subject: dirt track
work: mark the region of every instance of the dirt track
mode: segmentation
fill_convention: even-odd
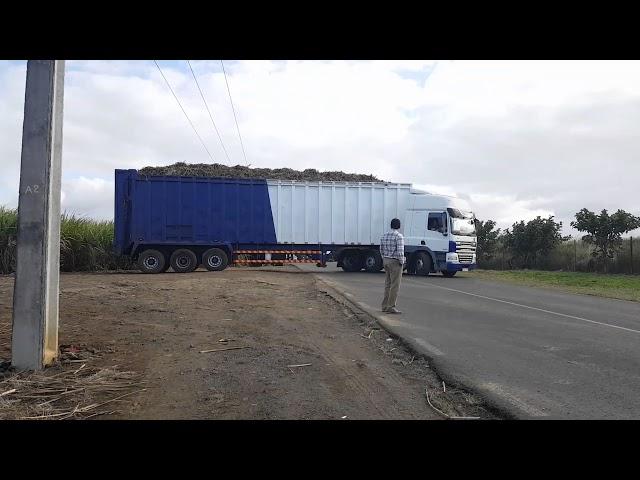
[[[119,413],[104,418],[155,419],[435,419],[442,418],[430,408],[424,397],[425,386],[429,384],[436,405],[452,414],[490,416],[472,396],[448,387],[446,396],[440,392],[438,381],[425,359],[415,358],[382,330],[371,331],[368,318],[341,305],[319,289],[312,275],[283,271],[277,273],[246,268],[232,269],[216,273],[199,271],[189,274],[63,274],[61,282],[60,345],[76,345],[92,354],[86,360],[93,367],[113,367],[141,373],[147,384],[147,390],[118,403]],[[10,359],[10,328],[13,278],[0,276],[0,361]],[[247,347],[207,353],[199,352],[230,347]]]

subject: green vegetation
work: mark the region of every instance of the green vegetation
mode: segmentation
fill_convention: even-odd
[[[495,230],[496,222],[492,220],[483,221],[476,219],[477,245],[477,255],[478,261],[483,261],[491,259],[495,255],[500,239],[500,235],[501,229]]]
[[[640,217],[636,217],[629,213],[620,209],[610,216],[605,208],[598,216],[584,207],[581,211],[575,214],[576,221],[571,221],[571,226],[582,232],[588,233],[581,239],[586,243],[594,246],[593,256],[598,258],[602,262],[605,273],[607,270],[608,262],[614,258],[615,254],[621,250],[623,244],[622,235],[640,227]]]
[[[494,271],[486,270],[478,270],[469,275],[485,279],[538,287],[550,287],[569,292],[590,295],[640,302],[640,276],[575,272],[559,272],[528,270]]]
[[[0,206],[0,274],[13,272],[15,268],[15,252],[17,225],[17,211]]]
[[[556,222],[553,216],[544,219],[539,216],[532,220],[527,222],[521,221],[512,225],[512,230],[506,229],[503,235],[503,239],[504,247],[508,249],[512,254],[512,262],[523,268],[530,268],[536,264],[539,258],[547,256],[552,250],[570,238],[561,236],[562,222]]]
[[[481,221],[476,219],[477,241],[477,260],[480,268],[490,270],[503,270],[524,269],[554,271],[619,273],[640,273],[640,255],[638,251],[638,238],[634,239],[637,253],[633,254],[633,237],[622,238],[623,234],[631,232],[640,226],[640,218],[620,209],[611,215],[605,209],[598,215],[585,208],[575,214],[576,221],[571,221],[571,226],[588,234],[579,239],[574,239],[560,234],[562,222],[555,222],[553,215],[546,219],[539,217],[527,222],[522,221],[514,223],[511,228],[504,231],[495,228],[496,222],[492,220]]]
[[[113,244],[114,230],[112,221],[98,221],[73,215],[62,214],[61,223],[61,244],[60,263],[62,271],[98,271],[127,269],[134,268],[127,257],[117,257],[113,251]],[[15,272],[17,224],[17,210],[0,207],[0,274]]]

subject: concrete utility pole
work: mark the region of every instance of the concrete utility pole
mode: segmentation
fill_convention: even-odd
[[[64,73],[64,61],[34,61],[27,62],[27,68],[18,213],[17,261],[13,305],[12,364],[19,369],[39,370],[54,361],[58,353],[58,317],[59,283],[61,170]]]

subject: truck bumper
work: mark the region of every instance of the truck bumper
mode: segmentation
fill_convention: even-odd
[[[447,266],[446,270],[449,271],[462,271],[466,269],[470,271],[475,269],[478,266],[474,263],[470,264],[463,264],[457,263],[447,262],[446,266]]]

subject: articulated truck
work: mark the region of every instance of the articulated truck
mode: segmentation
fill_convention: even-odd
[[[400,218],[405,241],[406,271],[418,275],[441,272],[445,276],[453,276],[457,272],[476,268],[476,242],[475,217],[468,204],[462,199],[425,192],[403,183],[294,181],[176,176],[143,176],[136,170],[115,170],[115,249],[118,254],[131,256],[143,273],[161,273],[170,269],[181,273],[193,271],[201,265],[210,271],[222,271],[229,265],[278,265],[303,262],[326,266],[327,261],[336,261],[338,267],[350,272],[382,270],[383,264],[379,249],[380,238],[390,227],[392,218]]]

